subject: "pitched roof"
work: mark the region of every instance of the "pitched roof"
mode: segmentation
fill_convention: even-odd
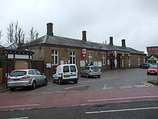
[[[1,44],[0,47],[0,48],[4,48]]]
[[[26,46],[30,47],[28,46],[44,45],[57,45],[61,46],[76,47],[80,48],[93,49],[99,50],[114,51],[121,51],[128,52],[136,54],[145,54],[141,52],[132,48],[119,46],[111,45],[110,45],[99,43],[87,41],[76,39],[68,38],[59,36],[55,36],[45,35],[35,40],[25,44],[22,46]]]
[[[18,47],[18,45],[16,43],[12,42],[13,43],[9,43],[3,44],[3,47],[6,49],[17,49]]]

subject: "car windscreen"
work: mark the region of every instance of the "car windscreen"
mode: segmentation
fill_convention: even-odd
[[[155,69],[157,69],[157,65],[151,65],[150,68]]]
[[[101,68],[99,67],[94,66],[96,67],[91,67],[92,70],[99,70]]]
[[[27,72],[25,71],[14,71],[10,73],[10,76],[21,76],[26,75]]]

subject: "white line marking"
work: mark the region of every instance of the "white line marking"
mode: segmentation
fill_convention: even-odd
[[[107,85],[105,84],[103,88],[103,90],[105,90]]]
[[[86,82],[97,82],[95,81],[83,81]]]
[[[139,97],[133,97],[119,98],[115,98],[107,99],[103,99],[91,100],[87,100],[87,102],[95,102],[104,101],[117,100],[123,100],[130,99],[134,99],[147,98],[153,98],[158,97],[158,96],[141,96]]]
[[[5,106],[0,106],[0,108],[6,108],[19,107],[32,106],[39,106],[41,104],[28,104],[24,105],[17,105]]]
[[[144,110],[154,109],[158,109],[158,107],[147,107],[145,108],[140,108],[126,109],[112,110],[98,111],[87,112],[84,114],[92,114],[105,113],[117,112],[130,111]]]
[[[79,86],[74,86],[65,88],[65,89],[69,89],[79,87],[84,87],[86,85],[77,85]]]
[[[18,117],[16,118],[6,118],[9,119],[28,119],[30,117]]]

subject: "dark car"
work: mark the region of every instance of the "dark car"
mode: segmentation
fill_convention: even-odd
[[[141,68],[146,68],[146,69],[150,67],[150,65],[153,65],[149,63],[142,63],[138,66]]]

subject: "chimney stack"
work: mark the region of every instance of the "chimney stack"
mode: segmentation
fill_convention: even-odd
[[[47,23],[47,35],[53,36],[53,23]]]
[[[110,41],[109,45],[113,45],[113,37],[109,37]]]
[[[126,47],[125,39],[122,39],[122,47]]]
[[[86,35],[86,31],[82,31],[82,39],[83,41],[87,41]]]

